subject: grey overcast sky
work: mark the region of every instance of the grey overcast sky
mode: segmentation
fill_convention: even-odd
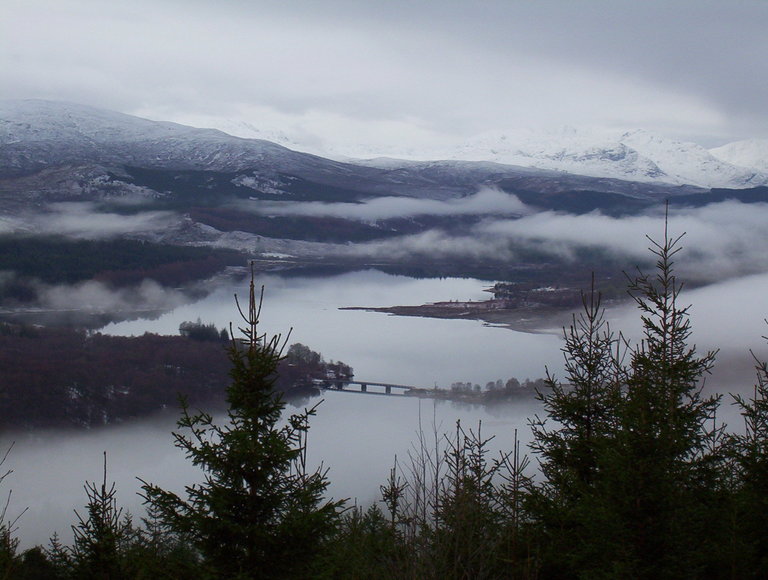
[[[78,102],[157,119],[210,127],[240,120],[267,131],[281,131],[299,141],[321,145],[355,144],[383,150],[394,147],[429,148],[455,143],[484,132],[498,130],[575,128],[645,129],[711,146],[750,137],[768,138],[768,0],[497,0],[321,0],[3,0],[0,9],[0,96],[7,98],[40,98]]]

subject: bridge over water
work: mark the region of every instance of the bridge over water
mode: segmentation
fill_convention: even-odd
[[[326,379],[314,379],[312,382],[314,386],[321,389],[363,394],[379,395],[402,396],[407,395],[410,390],[424,390],[418,387],[410,385],[404,385],[371,381],[346,380]]]

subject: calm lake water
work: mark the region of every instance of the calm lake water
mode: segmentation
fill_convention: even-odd
[[[290,342],[302,342],[328,359],[341,360],[352,366],[358,379],[429,387],[461,381],[481,384],[514,376],[521,379],[543,377],[545,365],[558,371],[562,365],[561,340],[556,334],[526,334],[471,321],[400,317],[374,312],[338,310],[346,306],[372,306],[413,305],[444,300],[483,300],[491,283],[470,279],[414,279],[371,270],[328,277],[284,277],[271,275],[258,279],[266,288],[261,330],[271,334],[292,331]],[[142,513],[137,476],[177,491],[200,476],[170,442],[176,413],[162,417],[75,435],[44,431],[19,438],[7,464],[15,470],[2,489],[13,489],[12,507],[30,507],[19,523],[19,536],[25,545],[45,543],[55,530],[68,542],[75,508],[81,511],[86,500],[82,482],[100,480],[104,450],[108,458],[108,480],[117,482],[119,503],[136,516]],[[311,423],[309,451],[311,461],[329,468],[332,496],[354,498],[363,505],[376,500],[396,456],[403,462],[412,448],[420,425],[427,432],[450,432],[459,418],[466,427],[476,427],[481,420],[484,437],[494,435],[493,449],[510,449],[516,428],[525,442],[528,438],[527,418],[536,410],[532,403],[490,410],[445,402],[328,392]],[[125,322],[106,326],[101,332],[124,335],[154,333],[177,334],[180,322],[197,319],[223,327],[237,322],[233,293],[247,300],[247,281],[221,285],[204,300],[180,307],[156,319]]]
[[[472,321],[398,317],[376,312],[338,310],[346,306],[414,305],[444,300],[483,300],[491,283],[472,279],[415,279],[369,271],[324,277],[284,277],[271,275],[258,280],[266,286],[262,330],[273,334],[293,328],[290,342],[302,342],[326,357],[353,365],[357,379],[431,387],[435,384],[445,387],[456,381],[484,384],[495,379],[542,377],[546,365],[560,375],[562,342],[558,334],[525,334]],[[108,481],[116,481],[119,504],[138,517],[143,513],[136,476],[176,491],[201,477],[170,440],[177,414],[171,410],[164,416],[84,433],[39,432],[18,437],[6,467],[13,469],[0,491],[13,490],[9,515],[30,507],[18,523],[18,533],[23,545],[45,544],[55,530],[69,543],[75,508],[81,511],[86,500],[83,481],[101,481],[103,453],[108,457]],[[352,498],[364,505],[379,499],[379,486],[384,483],[395,458],[406,464],[421,425],[430,439],[434,430],[450,434],[458,418],[465,427],[476,427],[481,420],[483,436],[495,436],[491,448],[510,450],[516,428],[524,444],[530,437],[527,419],[539,410],[533,402],[492,409],[415,399],[328,392],[312,421],[309,440],[310,461],[329,468],[330,494],[337,498]],[[736,280],[686,293],[685,300],[693,303],[694,339],[701,349],[720,348],[715,374],[706,382],[717,391],[750,393],[754,378],[749,349],[768,359],[764,343],[767,275]],[[180,322],[197,319],[223,327],[237,322],[233,294],[247,299],[247,281],[222,283],[206,299],[179,307],[156,319],[110,324],[103,332],[127,335],[149,332],[177,334]],[[615,327],[637,338],[639,323],[636,309],[629,305],[610,310],[608,317]],[[718,415],[731,425],[740,425],[738,413],[726,397]]]
[[[485,326],[477,321],[435,319],[393,316],[383,313],[338,309],[345,307],[412,305],[449,300],[483,300],[491,297],[485,290],[493,283],[472,279],[415,279],[371,270],[321,278],[265,276],[256,281],[266,287],[261,329],[269,334],[284,333],[293,328],[289,342],[300,342],[321,353],[328,360],[341,360],[353,367],[358,379],[430,387],[435,385],[448,387],[454,381],[480,383],[516,376],[521,379],[543,377],[545,365],[561,365],[560,340],[558,335],[518,333],[505,328]],[[193,304],[183,306],[155,320],[141,320],[109,325],[102,330],[106,333],[128,335],[145,333],[177,334],[180,322],[198,319],[224,328],[238,321],[233,295],[237,294],[242,303],[248,299],[247,280],[233,286],[222,286],[205,299]]]

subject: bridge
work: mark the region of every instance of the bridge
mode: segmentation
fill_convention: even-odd
[[[364,394],[402,396],[415,389],[423,390],[414,386],[368,381],[329,379],[314,379],[312,382],[313,386],[322,389]]]

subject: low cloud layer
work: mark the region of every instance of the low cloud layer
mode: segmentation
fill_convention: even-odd
[[[681,242],[684,250],[679,259],[679,270],[686,275],[708,281],[745,274],[768,271],[768,254],[764,251],[768,244],[768,229],[764,228],[768,217],[768,204],[747,204],[729,201],[696,208],[670,210],[669,231],[671,236],[685,235]],[[602,248],[617,256],[625,256],[636,261],[648,257],[649,238],[661,240],[664,233],[664,218],[661,209],[657,209],[651,213],[635,217],[615,218],[595,213],[578,216],[545,212],[514,221],[499,221],[484,225],[482,233],[500,236],[512,240],[538,241],[543,248],[551,248],[554,253],[562,254],[564,250],[580,247],[595,247]]]
[[[445,258],[466,258],[508,260],[519,259],[521,250],[534,250],[560,258],[571,259],[579,248],[596,248],[632,264],[648,262],[650,243],[646,236],[659,240],[663,237],[664,218],[659,208],[647,214],[635,217],[617,218],[595,213],[576,215],[547,212],[527,215],[519,219],[489,219],[475,227],[472,235],[456,236],[435,230],[416,235],[359,245],[349,250],[356,255],[403,258],[426,256]],[[703,282],[712,282],[731,277],[768,271],[768,254],[764,251],[768,244],[768,204],[744,204],[737,202],[724,202],[700,208],[670,210],[669,227],[670,236],[686,233],[681,243],[684,248],[678,259],[678,270],[681,275]]]
[[[100,282],[91,280],[72,285],[50,285],[40,284],[36,289],[41,307],[53,310],[67,311],[104,312],[112,313],[129,310],[162,310],[174,308],[188,300],[183,293],[176,290],[165,288],[153,280],[145,278],[140,284],[125,288],[112,289]]]
[[[335,217],[368,222],[396,218],[407,218],[425,215],[438,216],[477,215],[516,216],[529,214],[531,210],[515,196],[492,188],[483,188],[475,194],[465,197],[443,201],[439,200],[398,197],[381,197],[357,204],[346,203],[300,202],[265,202],[251,203],[244,207],[249,210],[268,215],[287,216]]]
[[[96,239],[163,230],[177,222],[179,217],[171,212],[160,211],[144,212],[132,215],[98,212],[94,204],[89,202],[68,202],[49,205],[48,212],[25,217],[26,229],[31,229],[41,233],[58,234],[77,238]]]

